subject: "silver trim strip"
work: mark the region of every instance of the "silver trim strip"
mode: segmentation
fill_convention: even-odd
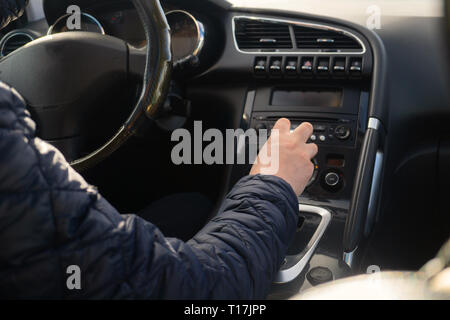
[[[354,254],[358,248],[357,246],[352,252],[344,252],[343,255],[343,260],[351,269],[353,262]]]
[[[369,118],[368,124],[368,128],[376,130],[380,130],[379,129],[381,125],[381,123],[379,119],[371,117],[372,118]]]
[[[376,157],[374,165],[374,169],[372,181],[371,191],[369,200],[367,217],[365,229],[365,234],[368,235],[370,231],[369,228],[371,224],[375,218],[376,214],[377,204],[379,193],[381,186],[381,176],[384,154],[382,151],[377,151]]]
[[[98,19],[97,19],[93,16],[87,13],[82,12],[81,15],[83,15],[87,17],[93,21],[100,29],[101,30],[101,34],[105,35],[105,31]],[[73,14],[69,13],[58,18],[52,26],[50,26],[47,32],[47,35],[51,35],[54,34],[53,31],[54,27],[62,20],[72,15]]]
[[[169,14],[176,13],[181,13],[185,14],[190,18],[192,19],[196,26],[198,35],[197,38],[197,46],[192,54],[189,55],[177,61],[173,61],[175,65],[181,64],[192,59],[193,58],[198,57],[202,50],[204,46],[205,40],[205,29],[203,23],[202,23],[196,19],[193,15],[186,11],[182,10],[173,10],[166,13],[166,18]]]
[[[352,33],[348,31],[338,28],[330,26],[323,24],[318,24],[293,20],[285,19],[280,19],[252,16],[241,15],[239,16],[234,16],[232,20],[232,26],[233,38],[236,50],[241,53],[246,54],[259,55],[263,54],[276,55],[280,54],[287,55],[307,54],[330,55],[359,55],[363,54],[367,51],[366,47],[361,39]],[[261,51],[257,52],[245,51],[241,50],[238,45],[235,32],[236,27],[235,24],[236,19],[246,19],[255,20],[263,22],[267,21],[270,22],[284,23],[299,26],[309,27],[319,29],[333,31],[341,33],[353,38],[360,44],[363,49],[362,51],[357,51],[353,52],[349,51],[327,52],[313,51]]]
[[[300,212],[305,212],[314,213],[321,216],[321,221],[315,232],[304,251],[300,254],[295,257],[299,259],[298,260],[295,265],[287,269],[283,269],[279,271],[275,278],[274,283],[286,283],[291,281],[301,274],[301,273],[311,258],[317,247],[329,224],[331,220],[331,212],[328,210],[320,207],[300,204],[299,209]]]

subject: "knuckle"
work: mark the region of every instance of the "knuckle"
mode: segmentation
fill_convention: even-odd
[[[281,118],[276,122],[275,126],[277,126],[290,125],[290,121],[286,118]]]
[[[285,144],[286,148],[292,149],[296,148],[297,144],[295,140],[291,139],[286,139]]]
[[[301,151],[300,149],[299,155],[301,159],[307,162],[310,162],[310,158],[307,152],[303,149]]]
[[[313,132],[313,128],[312,124],[308,122],[304,122],[302,125],[303,129],[307,132],[311,132],[311,133]]]

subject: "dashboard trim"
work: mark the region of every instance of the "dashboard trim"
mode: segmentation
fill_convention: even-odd
[[[232,17],[232,28],[234,44],[237,51],[244,54],[257,55],[263,54],[278,55],[291,55],[306,54],[329,55],[360,55],[365,54],[367,50],[365,45],[363,41],[358,37],[352,33],[343,29],[323,24],[319,24],[288,19],[277,18],[273,18],[249,15],[240,15]],[[308,27],[319,29],[332,31],[342,33],[353,38],[361,45],[362,49],[361,51],[338,51],[334,52],[332,51],[328,52],[314,51],[304,51],[300,50],[292,49],[292,51],[262,51],[256,52],[248,51],[244,51],[240,49],[237,42],[235,30],[236,30],[236,19],[247,19],[261,21],[283,23],[299,26]]]
[[[202,50],[204,46],[205,40],[205,32],[204,25],[199,21],[191,14],[188,12],[184,10],[172,10],[165,13],[166,18],[168,14],[175,13],[182,13],[188,15],[195,23],[197,27],[198,33],[198,43],[196,48],[193,53],[177,61],[174,61],[174,65],[182,64],[183,63],[189,61],[198,57]]]
[[[373,129],[378,131],[381,126],[381,123],[379,119],[372,117],[370,117],[368,123],[368,128]]]
[[[274,283],[287,283],[293,280],[299,276],[303,271],[313,255],[318,245],[329,225],[331,221],[332,216],[331,212],[327,209],[321,207],[309,205],[299,204],[299,212],[308,212],[316,214],[321,217],[321,221],[312,237],[308,243],[304,251],[298,256],[294,258],[299,259],[292,267],[285,269],[282,268],[278,273],[275,278]]]
[[[83,15],[87,17],[93,21],[100,29],[101,30],[101,34],[105,35],[106,34],[104,29],[102,25],[97,18],[96,19],[93,15],[83,12],[81,12],[81,15]],[[49,28],[47,32],[47,35],[51,35],[54,34],[53,31],[54,27],[62,20],[72,15],[69,13],[58,18]]]
[[[5,47],[8,40],[9,40],[13,37],[18,35],[20,36],[24,36],[28,37],[31,41],[29,42],[36,40],[36,37],[34,37],[30,34],[26,32],[22,31],[16,31],[14,30],[8,34],[3,38],[0,41],[0,57],[5,57],[4,52]]]

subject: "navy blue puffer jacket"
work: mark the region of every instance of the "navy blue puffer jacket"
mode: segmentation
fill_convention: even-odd
[[[214,298],[239,299],[264,298],[282,261],[297,224],[297,198],[289,185],[281,179],[269,176],[256,176],[243,178],[226,198],[219,213],[189,242],[165,238],[155,226],[133,215],[120,215],[101,195],[70,167],[58,150],[35,137],[35,126],[21,98],[15,91],[0,82],[0,298],[112,299],[153,299],[157,298],[180,299]],[[68,277],[67,268],[72,265],[79,266],[81,271],[81,290],[69,290],[66,285]]]

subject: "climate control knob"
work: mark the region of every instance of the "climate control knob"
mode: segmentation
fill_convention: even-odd
[[[349,138],[351,134],[351,129],[348,127],[344,125],[339,125],[341,126],[336,127],[334,134],[337,139],[341,140],[345,140]]]
[[[325,177],[325,183],[330,187],[334,187],[338,185],[340,181],[340,179],[339,175],[335,172],[329,172]]]

